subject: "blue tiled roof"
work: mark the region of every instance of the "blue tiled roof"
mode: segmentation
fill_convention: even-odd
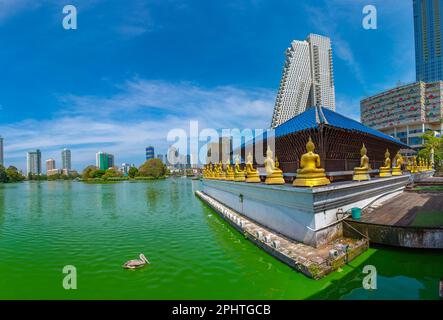
[[[357,121],[346,117],[329,109],[321,108],[322,113],[318,112],[316,108],[309,108],[304,112],[294,117],[286,122],[275,128],[275,136],[278,137],[299,131],[315,128],[321,123],[348,130],[353,130],[372,135],[395,143],[400,145],[404,148],[410,148],[409,146],[394,138],[381,132],[366,126]]]

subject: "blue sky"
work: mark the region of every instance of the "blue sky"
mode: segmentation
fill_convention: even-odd
[[[166,153],[168,131],[173,128],[189,129],[189,120],[198,120],[200,128],[265,128],[269,126],[284,59],[284,52],[293,39],[305,39],[310,32],[328,36],[332,39],[337,105],[337,111],[359,120],[359,102],[362,98],[393,86],[399,81],[406,83],[415,81],[412,0],[328,0],[234,0],[195,0],[191,1],[171,0],[80,0],[76,1],[38,0],[0,0],[0,134],[5,138],[5,162],[25,169],[26,151],[40,147],[44,159],[53,158],[60,164],[60,152],[65,146],[72,149],[74,167],[78,169],[93,163],[98,150],[114,153],[117,163],[127,162],[139,164],[143,162],[145,146],[153,144],[157,152]],[[78,30],[64,30],[62,26],[62,7],[67,4],[76,5],[78,12]],[[378,12],[378,30],[362,29],[362,10],[365,4],[374,4]]]

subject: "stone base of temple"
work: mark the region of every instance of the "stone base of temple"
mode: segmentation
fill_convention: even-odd
[[[385,178],[375,178],[369,181],[353,181],[337,182],[326,186],[311,188],[304,188],[294,187],[290,184],[280,185],[268,185],[261,183],[251,184],[226,181],[203,180],[201,190],[207,195],[242,215],[266,228],[293,240],[315,247],[321,247],[342,236],[342,227],[341,220],[336,218],[346,216],[353,207],[363,208],[371,203],[385,200],[402,192],[412,176],[406,174],[402,176]]]
[[[364,238],[359,239],[353,238],[336,238],[320,249],[315,248],[290,239],[259,224],[213,198],[205,193],[200,191],[196,191],[196,195],[220,215],[220,217],[240,232],[248,239],[273,256],[289,266],[311,278],[315,279],[319,279],[338,269],[361,254],[368,248],[368,240]]]

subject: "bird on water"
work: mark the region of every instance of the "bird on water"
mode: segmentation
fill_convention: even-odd
[[[133,269],[140,268],[150,263],[143,253],[142,252],[139,256],[140,259],[136,259],[127,261],[123,266],[123,268],[129,269]]]

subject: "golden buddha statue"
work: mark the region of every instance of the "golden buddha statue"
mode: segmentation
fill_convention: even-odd
[[[214,179],[219,180],[221,175],[220,168],[219,164],[217,163],[215,163],[214,166]]]
[[[207,165],[206,163],[203,167],[202,171],[202,175],[205,180],[207,177]]]
[[[246,168],[246,182],[251,183],[257,183],[261,182],[258,170],[253,168],[253,158],[251,152],[249,152],[247,157]]]
[[[409,157],[406,163],[406,169],[407,171],[411,171],[412,169],[411,159]]]
[[[225,180],[226,178],[226,173],[223,168],[223,164],[221,160],[220,159],[219,166],[219,179],[221,180]]]
[[[401,165],[402,167],[403,162],[403,158],[399,152],[397,152],[397,153],[394,159],[395,159],[395,166],[393,166],[392,171],[392,176],[401,176],[402,174]]]
[[[419,163],[419,172],[427,171],[426,170],[426,169],[424,165],[424,161],[423,158],[420,158]]]
[[[300,169],[297,170],[297,176],[293,183],[293,186],[310,187],[326,185],[330,184],[330,180],[326,177],[325,170],[321,166],[320,156],[314,152],[315,146],[310,136],[306,145],[307,153],[303,154],[300,160]]]
[[[379,177],[390,177],[392,176],[391,171],[391,162],[389,150],[387,148],[385,155],[385,157],[384,166],[380,167],[379,170]]]
[[[216,179],[216,168],[211,162],[210,167],[210,178],[212,179]]]
[[[234,181],[235,177],[235,173],[234,170],[231,165],[229,159],[226,163],[226,180],[230,181]]]
[[[411,173],[416,173],[418,172],[417,159],[414,155],[412,158]]]
[[[282,170],[281,170],[275,166],[275,163],[273,159],[273,153],[268,144],[266,155],[268,155],[267,156],[264,162],[267,174],[265,182],[267,184],[285,184],[285,183]]]
[[[234,181],[239,182],[243,182],[246,180],[245,175],[245,171],[241,169],[239,162],[239,157],[237,156],[235,160],[234,173]]]
[[[356,181],[361,181],[370,180],[369,171],[370,170],[369,165],[369,159],[367,156],[367,150],[364,143],[360,152],[361,154],[360,167],[355,167],[354,169],[353,180]]]

